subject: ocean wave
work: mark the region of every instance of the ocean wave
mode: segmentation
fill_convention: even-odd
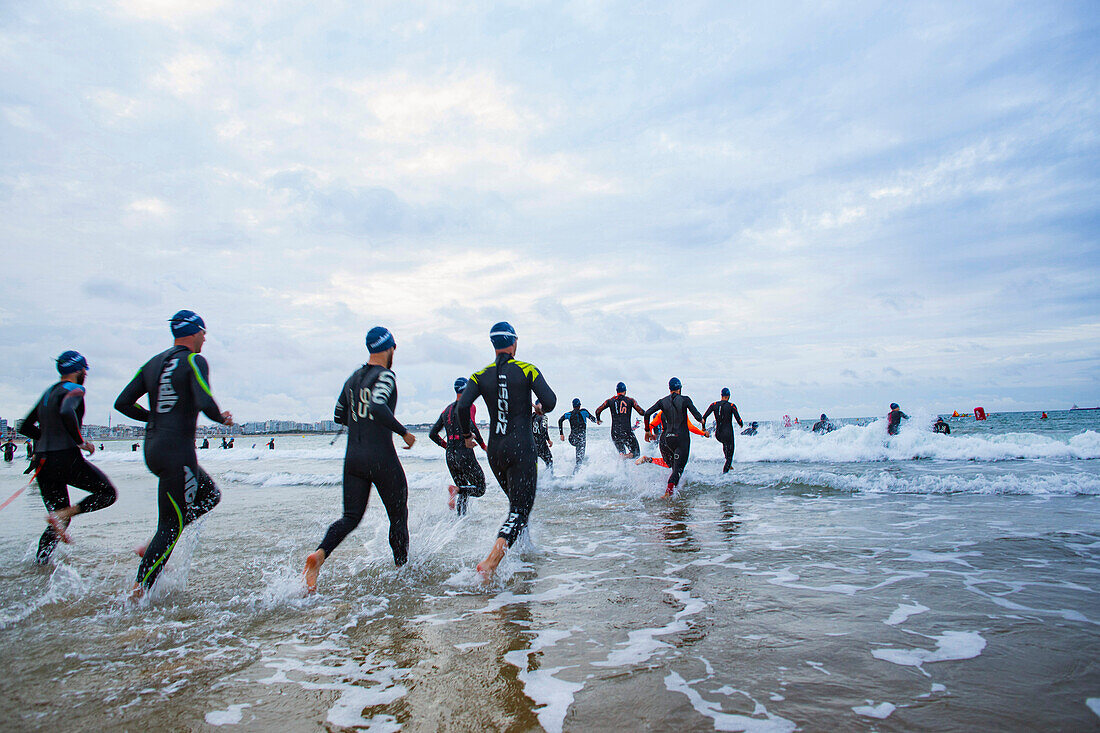
[[[772,488],[807,487],[857,493],[947,495],[952,494],[1046,496],[1100,496],[1100,476],[1085,474],[1052,473],[1029,475],[1008,474],[988,475],[900,475],[886,471],[865,472],[853,474],[811,470],[794,470],[777,474],[753,476],[742,473],[737,477],[737,481]]]

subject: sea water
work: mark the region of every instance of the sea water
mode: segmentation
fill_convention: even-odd
[[[723,476],[721,445],[696,435],[679,495],[663,500],[667,469],[620,460],[604,427],[589,430],[588,462],[573,474],[573,447],[556,442],[553,472],[542,468],[530,533],[509,552],[494,583],[484,587],[472,569],[487,554],[508,507],[479,450],[490,488],[460,520],[445,506],[449,480],[442,452],[422,434],[412,451],[399,450],[409,481],[410,562],[396,570],[388,547],[386,515],[375,495],[363,521],[325,564],[316,595],[303,594],[302,563],[341,512],[342,438],[330,447],[331,436],[278,437],[272,452],[261,438],[238,437],[236,449],[199,451],[199,460],[222,488],[222,504],[184,534],[152,595],[137,605],[125,601],[139,562],[131,549],[151,538],[156,522],[156,483],[128,442],[110,443],[92,458],[120,488],[117,505],[73,520],[71,546],[60,546],[47,567],[32,562],[45,511],[34,486],[0,513],[0,653],[6,729],[479,730],[1094,730],[1100,727],[1100,420],[1098,412],[993,414],[988,421],[954,420],[950,437],[929,432],[932,416],[914,413],[899,435],[888,439],[883,421],[854,421],[825,436],[765,424],[756,436],[738,438],[734,467]],[[19,463],[0,465],[0,500],[25,483]]]

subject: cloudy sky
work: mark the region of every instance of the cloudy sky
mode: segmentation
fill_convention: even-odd
[[[1100,400],[1100,4],[1081,3],[645,3],[233,2],[214,0],[12,1],[0,8],[0,211],[3,223],[0,317],[0,417],[19,417],[54,377],[53,358],[67,347],[86,353],[92,365],[87,422],[104,423],[116,393],[145,360],[171,343],[165,319],[181,307],[204,315],[215,395],[240,419],[326,419],[345,377],[365,359],[364,332],[381,323],[395,332],[401,419],[430,421],[452,396],[451,382],[491,361],[488,326],[507,318],[520,332],[520,356],[538,364],[562,400],[577,396],[594,408],[622,378],[647,406],[675,373],[698,404],[707,404],[728,384],[745,417],[881,415],[891,400],[913,409],[1059,409]]]

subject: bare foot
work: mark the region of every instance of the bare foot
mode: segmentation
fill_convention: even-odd
[[[651,463],[653,458],[646,456],[640,456],[635,462],[636,465],[640,465],[644,463]]]
[[[133,551],[138,557],[143,558],[148,548],[149,543],[144,543],[146,544],[135,546],[133,549]]]
[[[449,495],[448,506],[449,510],[454,510],[456,505],[456,501],[457,487],[451,484],[448,488]]]
[[[325,553],[321,548],[308,555],[303,575],[308,594],[316,591],[317,581],[320,569],[325,559]]]
[[[61,541],[67,544],[72,544],[72,540],[66,530],[69,523],[68,518],[59,517],[56,513],[50,512],[46,517],[47,522]]]
[[[664,496],[664,498],[670,498],[673,496],[675,488],[671,483],[666,489]]]
[[[487,583],[491,581],[500,562],[503,558],[507,548],[506,542],[504,538],[497,538],[487,558],[477,565],[477,571],[482,577],[483,582]]]
[[[135,583],[131,591],[129,598],[129,602],[136,602],[142,599],[144,595],[144,589],[142,585],[138,583]]]

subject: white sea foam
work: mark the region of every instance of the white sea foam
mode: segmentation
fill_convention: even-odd
[[[553,733],[560,733],[563,728],[565,716],[577,693],[584,687],[584,683],[576,683],[560,679],[553,675],[568,667],[530,669],[529,657],[555,645],[559,641],[572,635],[572,631],[546,629],[537,632],[528,649],[524,650],[516,650],[505,654],[504,659],[519,669],[518,678],[524,686],[524,693],[536,703],[536,713],[540,723],[544,729]]]
[[[1100,716],[1100,697],[1095,698],[1088,698],[1086,701],[1086,705],[1098,716]]]
[[[216,726],[239,724],[242,721],[244,709],[252,706],[248,703],[229,705],[227,710],[221,711],[212,711],[205,714],[205,720],[208,724]]]
[[[673,692],[678,692],[686,696],[695,710],[701,714],[711,719],[716,730],[753,733],[789,733],[797,728],[793,722],[770,713],[763,705],[754,701],[755,705],[754,715],[763,715],[763,718],[722,712],[720,704],[706,700],[695,690],[677,672],[670,672],[664,679],[666,689]]]
[[[884,702],[874,705],[872,700],[867,700],[868,705],[860,706],[856,706],[852,708],[853,712],[859,715],[879,719],[886,719],[896,710],[896,706],[888,702]]]
[[[920,667],[928,663],[970,659],[979,656],[986,646],[986,642],[977,631],[948,631],[941,635],[932,637],[936,642],[936,649],[930,650],[919,648],[907,649],[883,648],[872,650],[872,655],[876,658],[899,665]]]
[[[889,617],[884,623],[888,625],[898,625],[904,622],[910,617],[924,612],[931,609],[918,603],[914,604],[899,604],[898,608],[893,611]]]

